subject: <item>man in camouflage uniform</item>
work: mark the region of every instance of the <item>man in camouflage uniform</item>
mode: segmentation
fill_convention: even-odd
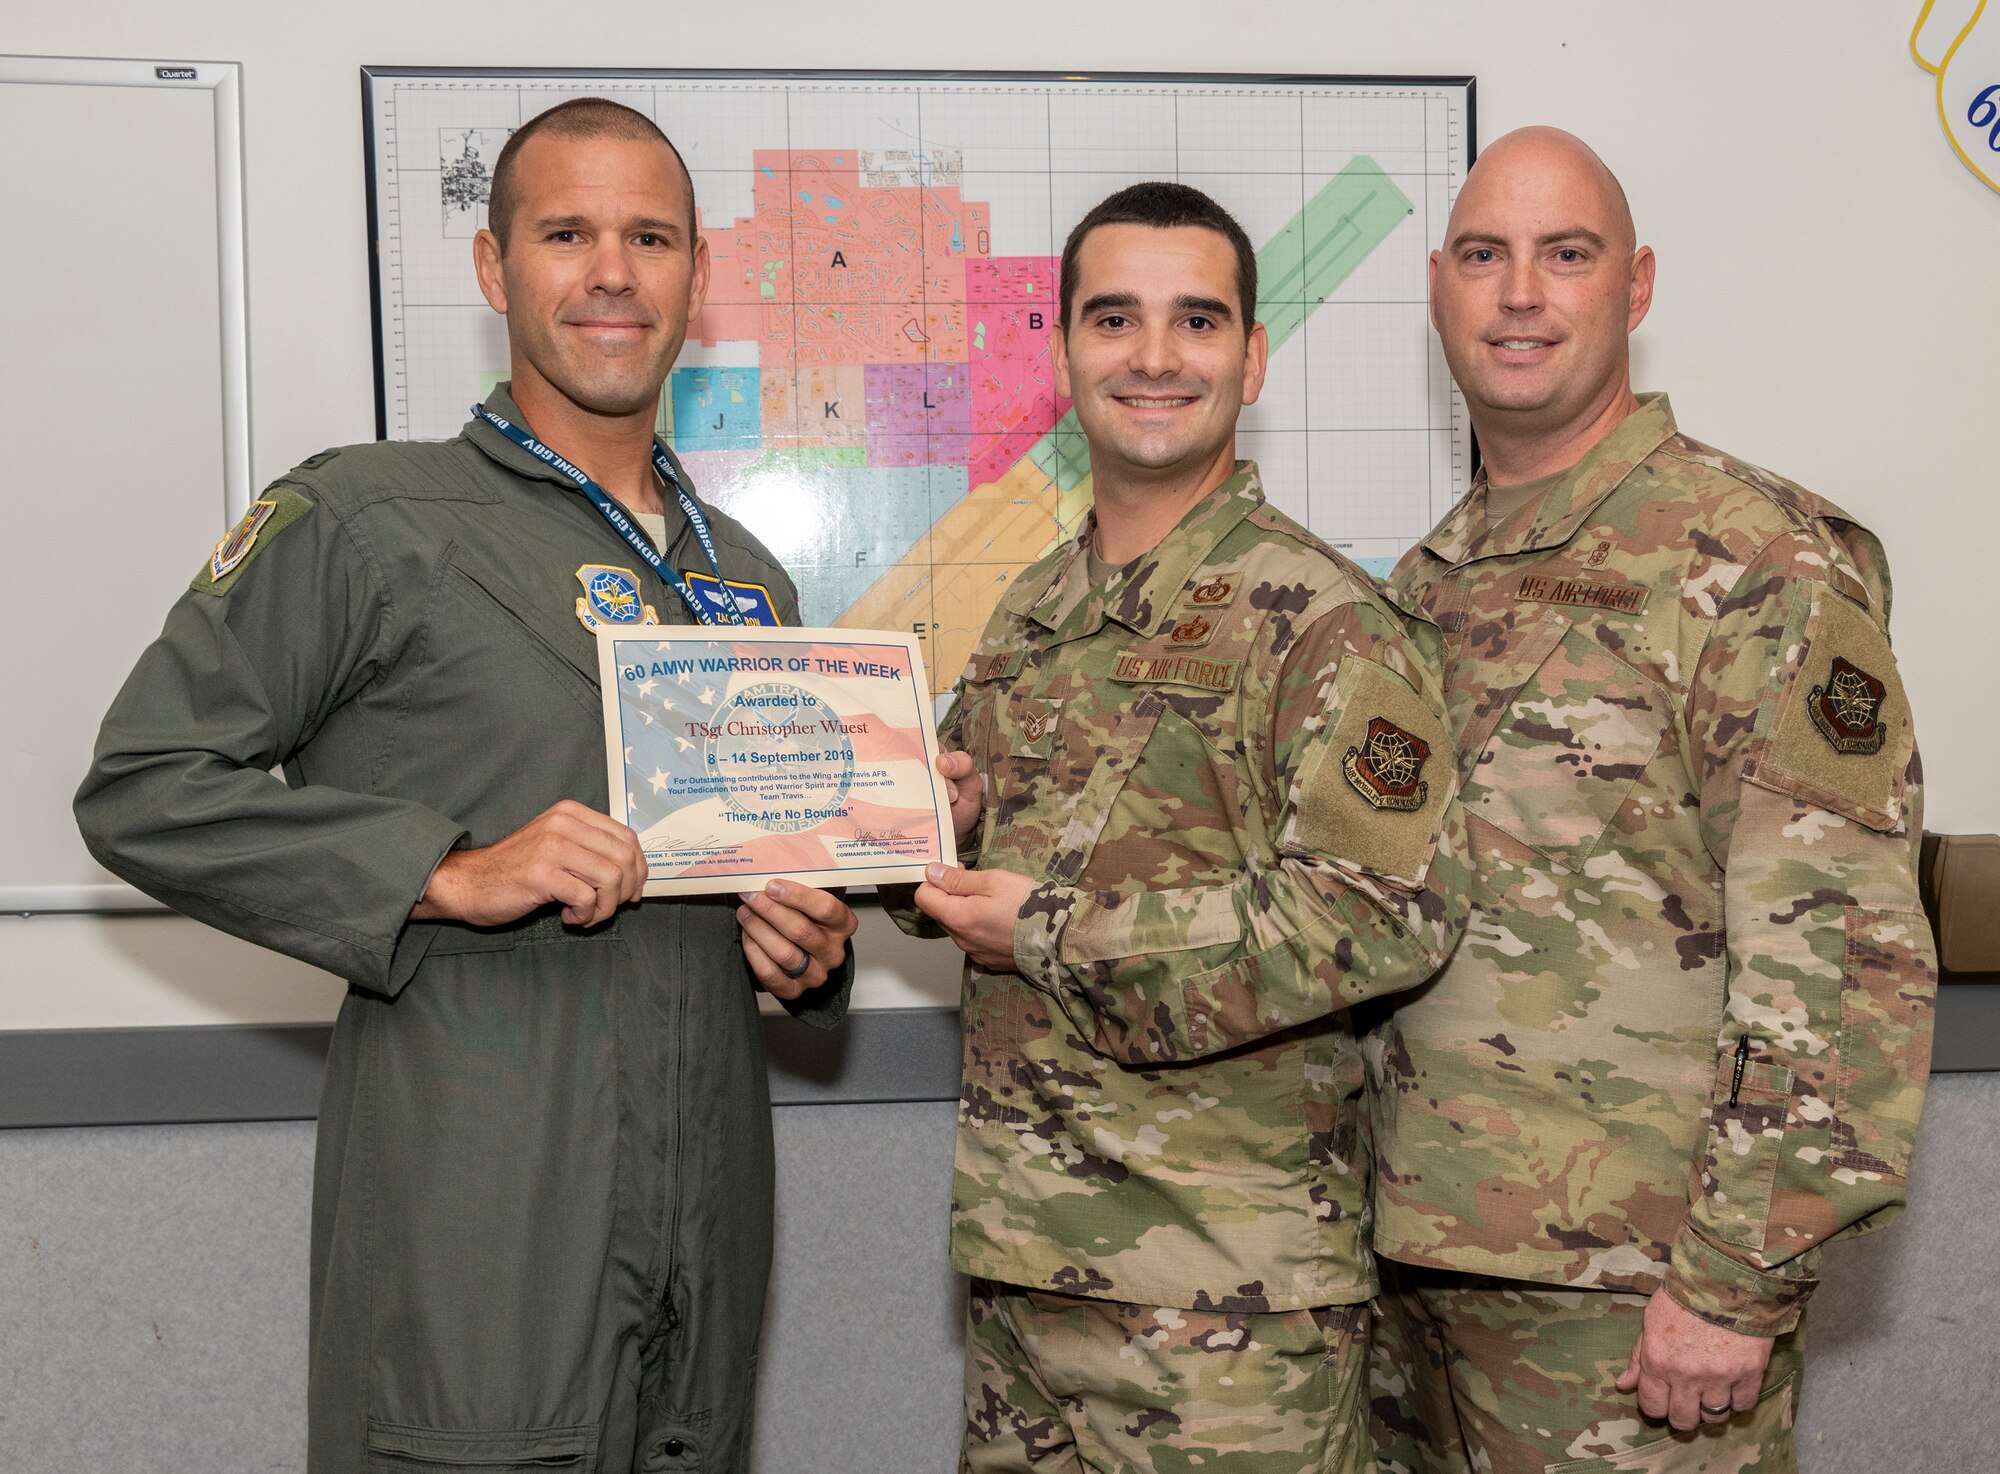
[[[1465,942],[1432,985],[1404,997],[1368,1045],[1377,1132],[1376,1249],[1387,1259],[1373,1409],[1382,1468],[1399,1471],[1791,1470],[1803,1313],[1827,1240],[1879,1228],[1898,1213],[1928,1065],[1936,965],[1915,882],[1920,776],[1909,712],[1886,634],[1890,582],[1878,540],[1821,498],[1680,435],[1665,397],[1631,394],[1627,337],[1649,307],[1655,261],[1636,245],[1622,190],[1594,154],[1569,135],[1535,128],[1496,143],[1470,173],[1432,266],[1432,317],[1484,448],[1485,469],[1466,497],[1395,570],[1397,597],[1439,622],[1476,876]]]
[[[937,867],[914,901],[970,955],[963,997],[964,1079],[954,1193],[953,1263],[973,1279],[967,1336],[965,1470],[1362,1470],[1370,1467],[1363,1398],[1370,1295],[1361,1063],[1347,1007],[1427,977],[1459,935],[1465,877],[1432,627],[1398,612],[1361,573],[1265,501],[1256,466],[1234,459],[1235,419],[1261,388],[1267,343],[1255,321],[1255,258],[1238,224],[1198,190],[1153,183],[1115,194],[1078,225],[1065,250],[1056,370],[1090,441],[1095,509],[1079,536],[1024,573],[1002,601],[962,679],[944,737],[966,871]]]

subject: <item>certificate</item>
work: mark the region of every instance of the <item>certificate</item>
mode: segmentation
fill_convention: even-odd
[[[599,629],[598,645],[611,809],[638,833],[648,864],[648,896],[754,890],[776,876],[818,886],[920,880],[927,863],[955,861],[948,789],[934,767],[938,749],[929,689],[914,636],[875,631],[748,626],[647,626]]]

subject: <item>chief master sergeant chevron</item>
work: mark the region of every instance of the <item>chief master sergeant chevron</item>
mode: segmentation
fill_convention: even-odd
[[[1403,998],[1369,1049],[1377,1132],[1376,1246],[1385,1261],[1375,1409],[1382,1468],[1394,1471],[1794,1470],[1791,1421],[1802,1367],[1801,1318],[1828,1240],[1877,1229],[1898,1213],[1928,1067],[1936,964],[1915,881],[1920,773],[1910,714],[1886,634],[1891,584],[1876,537],[1821,497],[1681,435],[1665,398],[1631,393],[1628,339],[1652,300],[1654,254],[1637,246],[1623,191],[1595,154],[1566,133],[1530,128],[1497,141],[1471,170],[1432,262],[1432,318],[1482,444],[1486,465],[1468,495],[1394,571],[1397,595],[1444,627],[1446,678],[1474,853],[1473,909],[1463,944],[1436,982]]]
[[[736,587],[749,618],[797,620],[793,586],[746,530],[692,500],[679,466],[651,435],[661,384],[701,303],[708,273],[688,174],[650,119],[598,98],[548,110],[514,133],[496,166],[488,229],[474,244],[481,289],[507,320],[513,381],[451,442],[357,446],[315,457],[268,489],[175,606],[108,714],[76,811],[93,854],[178,910],[348,978],[321,1101],[312,1226],[308,1468],[315,1474],[438,1467],[740,1470],[747,1458],[751,1386],[770,1249],[772,1144],[753,978],[823,1025],[844,1011],[853,916],[837,898],[794,884],[743,901],[638,901],[646,867],[634,832],[608,816],[593,624],[731,618],[689,586]],[[532,433],[593,479],[584,486],[519,442]]]
[[[1368,1251],[1368,1155],[1350,1005],[1427,977],[1460,934],[1466,880],[1433,627],[1396,611],[1361,572],[1267,502],[1257,466],[1235,459],[1237,413],[1260,392],[1268,347],[1256,317],[1256,258],[1236,221],[1198,190],[1155,182],[1114,194],[1075,227],[1063,253],[1056,372],[1089,440],[1095,508],[1079,535],[1025,572],[1003,598],[960,683],[943,742],[966,870],[938,867],[914,901],[966,951],[963,1083],[954,1186],[953,1263],[972,1277],[966,1349],[964,1467],[975,1472],[1189,1469],[1261,1474],[1369,1468],[1363,1389],[1374,1267]]]

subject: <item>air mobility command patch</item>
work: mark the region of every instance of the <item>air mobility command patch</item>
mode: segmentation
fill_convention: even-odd
[[[1913,739],[1906,700],[1886,634],[1868,609],[1838,591],[1838,585],[1819,585],[1813,590],[1813,606],[1802,641],[1804,656],[1779,699],[1768,742],[1748,776],[1765,787],[1788,793],[1878,830],[1890,830],[1900,821],[1902,796]]]
[[[585,593],[575,601],[575,616],[587,630],[595,631],[608,625],[613,626],[660,623],[656,609],[643,603],[638,576],[628,569],[604,565],[586,564],[576,569],[575,576]]]
[[[1341,768],[1349,783],[1372,808],[1414,813],[1428,799],[1428,786],[1420,776],[1432,750],[1427,742],[1383,717],[1370,717],[1364,744],[1347,748]]]
[[[1280,842],[1403,881],[1420,882],[1426,870],[1457,781],[1443,714],[1388,668],[1351,655],[1341,662],[1326,707],[1328,725],[1313,733],[1293,784],[1295,813]]]
[[[1812,687],[1807,709],[1814,725],[1836,752],[1849,755],[1872,755],[1880,751],[1886,737],[1886,725],[1878,720],[1886,695],[1885,684],[1839,655],[1832,660],[1826,684]]]
[[[219,594],[226,592],[257,553],[267,546],[280,532],[313,507],[309,499],[281,485],[269,488],[214,547],[207,562],[190,585],[195,591]]]

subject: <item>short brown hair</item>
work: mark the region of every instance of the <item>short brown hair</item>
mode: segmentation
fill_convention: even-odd
[[[1136,224],[1159,228],[1193,226],[1210,229],[1224,236],[1234,249],[1237,265],[1237,285],[1245,334],[1256,322],[1257,268],[1254,248],[1238,221],[1210,196],[1191,186],[1171,181],[1148,181],[1129,186],[1108,197],[1090,210],[1069,234],[1061,256],[1058,324],[1067,332],[1076,288],[1079,251],[1087,235],[1103,225]]]
[[[488,222],[504,253],[516,206],[514,180],[517,154],[528,140],[540,133],[571,140],[610,138],[641,142],[654,141],[665,144],[676,159],[688,186],[690,245],[696,232],[693,178],[676,146],[652,120],[634,109],[605,98],[591,96],[572,99],[536,115],[511,134],[496,160],[488,201]]]

